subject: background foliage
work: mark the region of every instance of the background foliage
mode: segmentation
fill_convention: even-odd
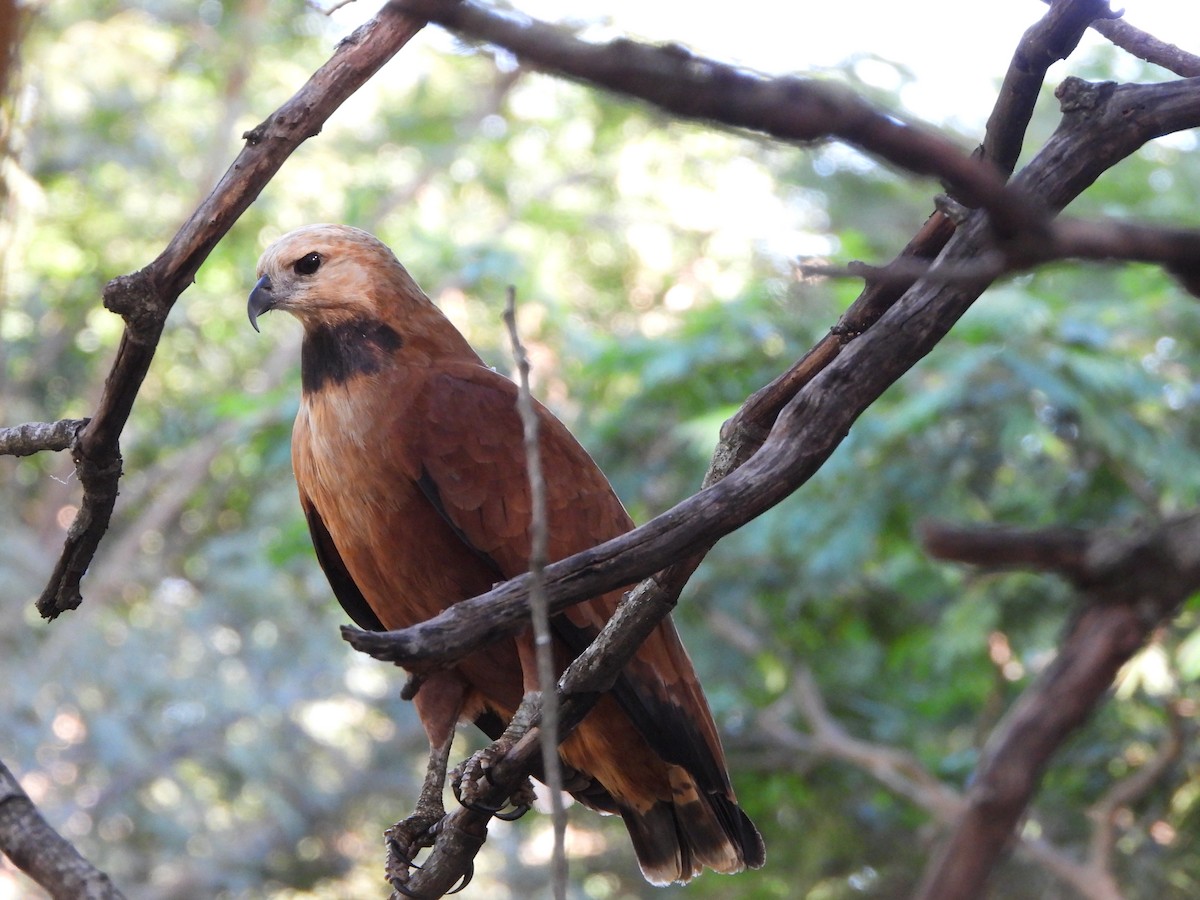
[[[4,460],[0,672],[0,751],[53,822],[134,898],[381,896],[379,835],[415,798],[425,742],[410,706],[398,701],[401,673],[355,655],[336,636],[342,616],[314,562],[291,482],[287,438],[298,397],[298,326],[272,316],[262,338],[248,329],[243,311],[258,252],[271,237],[310,221],[346,221],[379,233],[493,365],[510,366],[499,315],[505,284],[516,284],[541,396],[574,427],[640,522],[696,489],[721,420],[833,324],[858,284],[799,281],[791,268],[796,254],[877,260],[894,254],[929,211],[936,185],[914,183],[837,146],[795,149],[675,122],[435,36],[404,52],[295,156],[206,264],[174,314],[124,440],[127,475],[115,522],[85,587],[87,604],[50,627],[32,609],[78,499],[68,458]],[[893,896],[911,887],[934,835],[923,812],[851,765],[778,745],[762,727],[764,712],[805,730],[788,699],[797,665],[811,668],[831,710],[858,738],[911,750],[933,774],[960,788],[1003,707],[1046,662],[1070,609],[1070,590],[1048,578],[966,572],[926,560],[912,536],[920,519],[1096,526],[1195,507],[1200,311],[1155,269],[1135,267],[1043,270],[994,287],[932,356],[869,411],[816,479],[779,508],[721,543],[694,579],[677,616],[725,731],[738,794],[767,837],[769,867],[731,880],[706,875],[688,896]],[[1,420],[10,423],[88,414],[121,330],[97,300],[104,282],[149,261],[233,157],[241,133],[279,105],[327,55],[336,28],[302,3],[61,2],[36,8],[25,49],[0,325]],[[1196,712],[1200,641],[1196,603],[1124,672],[1117,697],[1057,759],[1026,829],[1082,856],[1090,836],[1087,808],[1152,754],[1173,710],[1189,727]],[[1200,894],[1200,759],[1190,744],[1163,779],[1123,814],[1114,868],[1132,898]],[[1078,208],[1195,226],[1200,163],[1189,134],[1154,143],[1105,177]],[[580,897],[676,896],[644,886],[619,825],[572,811],[573,891]],[[543,886],[549,824],[534,816],[514,826],[496,823],[480,865],[481,896],[517,896]],[[1016,858],[996,881],[997,897],[1058,896],[1062,888],[1037,866]],[[1153,78],[1112,53],[1094,53],[1071,70],[1089,77]],[[0,864],[0,899],[28,895],[30,884]],[[958,119],[983,118],[991,97]]]

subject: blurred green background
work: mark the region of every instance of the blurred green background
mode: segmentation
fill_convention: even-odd
[[[298,324],[280,316],[255,336],[244,318],[257,255],[271,238],[309,221],[344,221],[378,233],[493,365],[511,368],[501,314],[505,285],[515,284],[539,395],[571,425],[641,522],[697,488],[721,421],[825,332],[857,293],[858,283],[799,281],[792,266],[797,255],[880,261],[892,256],[930,212],[937,185],[915,181],[840,146],[794,148],[666,119],[648,109],[513,67],[512,62],[435,34],[421,35],[295,155],[213,254],[174,311],[123,442],[126,473],[112,528],[85,583],[85,606],[47,625],[31,604],[47,578],[80,494],[66,454],[4,460],[0,551],[0,752],[47,816],[132,898],[382,897],[380,832],[411,809],[424,763],[424,739],[411,707],[398,699],[403,673],[355,654],[337,636],[344,618],[315,562],[291,482],[288,437],[298,398]],[[920,519],[1089,526],[1145,519],[1195,507],[1200,310],[1156,269],[1057,266],[995,286],[937,350],[867,413],[817,478],[778,508],[719,544],[692,582],[676,614],[724,732],[737,791],[768,842],[768,867],[733,879],[705,875],[686,890],[689,897],[895,897],[911,889],[938,834],[926,812],[850,763],[811,752],[793,674],[810,669],[829,709],[856,738],[907,751],[931,774],[960,789],[1001,712],[1049,660],[1072,603],[1071,590],[1053,578],[976,573],[928,561],[913,538]],[[347,30],[299,2],[63,2],[33,8],[17,105],[0,316],[0,423],[85,416],[94,408],[122,326],[98,301],[105,281],[150,262],[238,152],[240,136],[290,96]],[[1124,671],[1116,698],[1060,753],[1023,830],[1082,860],[1093,834],[1088,809],[1151,756],[1170,726],[1194,733],[1200,642],[1195,601]],[[1200,757],[1190,739],[1162,778],[1119,815],[1112,870],[1131,898],[1200,895]],[[1191,133],[1155,142],[1109,174],[1070,210],[1196,226],[1200,162]],[[620,824],[573,808],[570,835],[573,898],[676,897],[642,882]],[[516,897],[545,891],[549,820],[535,814],[516,824],[496,823],[479,862],[473,896]],[[993,881],[996,897],[1073,897],[1043,866],[1016,855]],[[1069,70],[1090,77],[1157,78],[1113,53],[1092,51]],[[908,71],[889,65],[891,93],[860,81],[854,65],[826,73],[895,108]],[[0,862],[0,900],[39,895],[35,886]],[[1033,135],[1047,135],[1057,107],[1047,91]],[[993,98],[954,117],[977,128]],[[464,731],[459,757],[479,742]]]

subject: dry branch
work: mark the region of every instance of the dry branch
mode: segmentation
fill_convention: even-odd
[[[1071,3],[1063,2],[1053,3],[1044,17],[1026,31],[1019,43],[1005,75],[995,104],[986,126],[986,137],[978,152],[1007,176],[1013,172],[1022,147],[1027,126],[1031,118],[1048,68],[1054,63],[1065,58],[1074,50],[1088,25],[1098,20],[1104,21],[1113,17],[1107,0],[1083,0]]]
[[[0,848],[14,864],[42,887],[56,900],[123,900],[123,895],[111,882],[106,874],[98,870],[46,822],[8,768],[0,761]]]
[[[622,38],[601,45],[581,40],[550,24],[500,14],[465,0],[395,0],[404,11],[440,24],[455,33],[504,47],[524,64],[651,103],[676,116],[749,129],[786,141],[808,143],[835,137],[915,174],[940,178],[967,204],[988,209],[996,232],[1004,237],[1038,231],[1045,219],[1041,205],[1005,187],[1005,177],[987,162],[967,155],[956,143],[926,128],[908,124],[840,86],[792,76],[771,78],[695,55],[678,45],[653,46]],[[1088,20],[1104,2],[1087,0]]]
[[[933,348],[988,284],[984,280],[971,284],[918,283],[868,331],[857,337],[786,405],[762,449],[727,477],[625,535],[547,567],[547,594],[553,611],[653,574],[668,561],[688,558],[784,499],[809,478],[841,441],[853,422],[882,392]],[[1065,118],[1056,133],[1016,179],[1022,186],[1044,198],[1049,208],[1061,209],[1106,170],[1155,136],[1200,125],[1200,94],[1190,82],[1156,85],[1090,85],[1074,79],[1062,92]],[[513,635],[526,625],[527,579],[517,579],[476,598],[459,603],[428,622],[401,631],[366,633],[345,629],[346,638],[361,651],[419,670],[449,664],[483,644]],[[985,219],[973,214],[943,252],[942,261],[951,265],[976,258],[990,246]]]
[[[539,426],[530,386],[530,363],[517,329],[515,287],[509,285],[503,314],[519,375],[518,409],[522,424],[527,476],[530,484],[531,511],[529,571],[530,575],[530,609],[536,656],[538,690],[541,694],[542,737],[540,744],[543,780],[549,791],[554,837],[551,867],[553,896],[559,900],[565,898],[567,886],[567,865],[564,850],[566,820],[562,794],[563,781],[559,755],[559,707],[557,693],[551,686],[556,682],[551,624],[544,592],[544,570],[548,557],[548,525],[546,511],[546,488],[539,448]]]
[[[1085,606],[1071,625],[1055,659],[1009,710],[986,745],[966,798],[966,809],[952,827],[947,842],[928,867],[919,896],[939,900],[979,897],[993,866],[1006,847],[1053,753],[1102,701],[1120,667],[1143,645],[1153,629],[1176,612],[1180,604],[1200,587],[1200,517],[1199,513],[1131,533],[1097,532],[1085,537],[1081,564],[1067,559],[1064,573],[1088,587],[1080,599]],[[994,556],[1004,556],[1013,536],[1004,530],[992,533]],[[987,542],[980,531],[971,531],[974,549]],[[1023,534],[1016,543],[1024,548],[1028,536]]]
[[[1172,44],[1163,41],[1135,27],[1122,18],[1106,18],[1092,22],[1091,27],[1115,45],[1145,61],[1162,67],[1185,78],[1200,76],[1200,56],[1187,52]]]
[[[1195,296],[1200,294],[1200,230],[1165,227],[1116,220],[1064,218],[1049,224],[1038,242],[1015,241],[1003,248],[980,254],[979,258],[952,265],[941,264],[925,258],[901,257],[881,267],[854,261],[844,266],[802,263],[797,267],[803,276],[864,278],[869,284],[892,284],[906,287],[921,278],[947,283],[967,283],[980,280],[991,280],[1053,262],[1071,259],[1104,262],[1138,262],[1159,265],[1176,278],[1183,287]]]
[[[987,278],[950,287],[929,282],[907,296],[866,333],[841,328],[839,345],[818,357],[812,354],[782,380],[756,405],[757,394],[744,408],[766,411],[760,422],[770,423],[783,410],[765,442],[753,418],[743,432],[751,437],[743,446],[763,446],[747,463],[737,449],[715,462],[704,491],[632,533],[547,568],[551,611],[650,574],[668,559],[683,560],[668,571],[667,591],[650,581],[638,587],[650,604],[628,598],[604,634],[620,637],[607,650],[599,640],[560,681],[566,735],[579,708],[585,709],[612,681],[604,681],[641,638],[670,609],[699,558],[714,541],[782,499],[814,473],[857,417],[882,391],[935,345],[987,284]],[[1200,111],[1186,90],[1098,87],[1072,81],[1063,92],[1064,124],[1019,180],[1059,210],[1104,171],[1155,135],[1196,124]],[[512,634],[524,627],[525,579],[519,579],[478,598],[458,604],[435,619],[404,631],[369,634],[343,628],[343,635],[358,649],[415,670],[445,666],[478,646]],[[984,218],[970,214],[944,256],[948,264],[979,257],[991,239]],[[490,772],[498,802],[532,764],[535,743],[520,743]],[[936,252],[956,226],[939,213],[917,238]],[[487,827],[474,810],[458,810],[449,817],[456,831]],[[430,869],[453,872],[450,848],[438,845],[432,852]],[[524,711],[535,726],[524,738],[536,738],[537,709]],[[425,885],[420,872],[409,886],[418,891]],[[720,481],[721,471],[733,473]]]
[[[63,553],[37,604],[40,614],[51,619],[81,603],[80,583],[106,530],[115,503],[121,469],[120,438],[157,347],[167,315],[210,252],[298,146],[319,132],[327,118],[424,25],[389,6],[343,41],[333,55],[292,98],[245,136],[246,145],[213,191],[182,226],[160,256],[140,271],[115,278],[104,290],[104,306],[125,318],[126,327],[97,409],[75,444],[75,457],[84,492],[80,510],[68,533]]]
[[[10,455],[20,457],[47,451],[55,452],[69,449],[75,444],[79,431],[88,423],[87,419],[66,419],[50,423],[26,423],[21,425],[0,429],[0,455]]]

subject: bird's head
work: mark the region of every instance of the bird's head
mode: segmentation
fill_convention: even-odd
[[[387,317],[397,297],[429,302],[387,246],[363,230],[339,224],[316,224],[297,229],[276,240],[262,254],[257,267],[258,279],[249,297],[248,318],[257,332],[257,317],[270,310],[277,309],[292,312],[308,329],[339,324],[354,319]]]

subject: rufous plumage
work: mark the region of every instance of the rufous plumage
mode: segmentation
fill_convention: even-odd
[[[530,551],[531,503],[515,383],[487,366],[386,247],[365,231],[341,225],[311,225],[277,239],[262,255],[249,305],[251,321],[272,308],[292,313],[305,328],[301,354],[302,397],[292,439],[294,474],[318,559],[346,613],[363,629],[399,629],[426,620],[453,604],[527,571]],[[735,801],[716,727],[687,653],[668,618],[645,641],[618,681],[560,746],[573,794],[589,807],[623,816],[646,879],[657,884],[686,881],[707,867],[727,874],[763,864],[761,836]],[[419,807],[437,818],[453,730],[459,721],[475,722],[494,739],[536,682],[532,640],[527,634],[485,648],[423,681],[414,699],[430,742],[430,773]],[[537,404],[552,562],[629,531],[633,523],[596,464],[555,415]],[[552,621],[559,671],[589,643],[612,615],[624,591],[618,590],[570,608]]]

